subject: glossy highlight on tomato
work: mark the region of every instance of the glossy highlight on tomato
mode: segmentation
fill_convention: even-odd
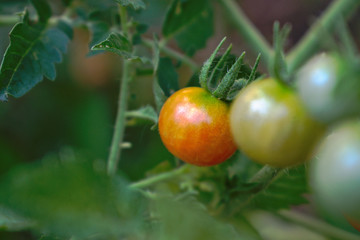
[[[253,82],[239,92],[231,107],[230,116],[231,130],[235,140],[240,150],[253,160],[259,163],[277,167],[290,167],[302,163],[309,158],[317,140],[322,134],[324,130],[323,126],[309,116],[295,92],[275,79],[269,78]]]
[[[305,64],[301,68],[296,75],[295,82],[300,98],[307,109],[314,118],[325,123],[333,123],[340,120],[359,115],[360,111],[358,104],[360,100],[360,69],[359,64],[355,61],[350,61],[343,56],[333,53],[322,53],[316,55]]]
[[[197,87],[187,87],[176,92],[167,99],[161,110],[159,118],[159,131],[161,139],[168,150],[174,155],[180,159],[188,163],[200,166],[210,166],[218,164],[226,160],[237,150],[231,134],[228,116],[229,108],[228,104],[216,98],[204,89]]]

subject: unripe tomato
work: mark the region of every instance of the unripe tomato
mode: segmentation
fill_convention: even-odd
[[[324,127],[319,123],[311,118],[306,111],[297,95],[288,87],[273,79],[270,78],[253,82],[248,86],[240,91],[232,105],[230,113],[230,119],[231,129],[236,143],[241,151],[255,161],[262,164],[267,164],[276,167],[287,167],[299,164],[308,159],[320,135],[322,135]]]
[[[296,76],[296,85],[301,99],[312,116],[320,121],[327,123],[335,121],[346,117],[353,116],[360,113],[360,109],[358,106],[360,99],[360,76],[359,72],[360,68],[359,64],[355,61],[350,61],[336,54],[329,54],[323,53],[315,56],[306,63],[299,71]]]
[[[197,87],[190,87],[179,90],[169,97],[163,106],[160,113],[159,120],[159,131],[161,139],[168,150],[175,156],[188,163],[200,166],[209,166],[221,163],[226,160],[236,151],[236,147],[231,135],[228,117],[229,108],[228,104],[216,98],[204,89]]]
[[[336,126],[321,144],[313,161],[311,167],[311,181],[315,197],[321,205],[330,211],[337,211],[337,213],[345,216],[350,219],[360,222],[360,135],[360,121],[356,120],[341,123]]]

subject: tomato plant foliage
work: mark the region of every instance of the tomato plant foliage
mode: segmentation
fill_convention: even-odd
[[[242,12],[242,4],[232,0],[175,0],[169,1],[133,0],[65,0],[61,1],[31,0],[28,4],[4,1],[4,6],[24,11],[16,15],[0,4],[0,26],[9,24],[9,44],[4,52],[0,68],[0,100],[9,102],[0,104],[0,166],[0,179],[0,238],[21,239],[23,234],[33,239],[187,239],[192,240],[211,239],[279,239],[277,235],[266,230],[256,219],[257,214],[277,218],[284,208],[300,216],[309,210],[313,215],[313,224],[307,232],[294,221],[279,229],[284,239],[286,230],[290,232],[289,239],[299,233],[304,240],[320,234],[330,238],[333,232],[342,239],[358,239],[350,225],[336,225],[326,228],[323,221],[332,221],[317,215],[308,183],[308,159],[326,125],[314,123],[298,100],[297,93],[291,82],[304,72],[298,67],[313,55],[325,30],[314,26],[297,47],[286,52],[290,27],[275,22],[272,48]],[[114,72],[105,76],[115,76],[103,88],[86,90],[68,81],[68,49],[75,49],[79,30],[84,28],[91,38],[81,42],[87,49],[86,58],[101,54],[115,57],[108,61]],[[358,0],[335,0],[315,26],[326,26],[329,35],[338,16],[346,14],[360,5]],[[345,71],[350,58],[342,58],[343,76],[352,76],[351,86],[336,82],[340,98],[358,86],[356,64],[351,65],[352,71]],[[254,51],[249,54],[235,52],[246,46],[233,41],[233,45],[223,49],[226,38],[220,34],[238,30]],[[331,206],[339,207],[343,200],[329,190],[334,186],[348,193],[357,190],[349,187],[343,188],[335,184],[313,189],[332,197]],[[237,100],[241,98],[250,105],[256,105],[254,97],[262,98],[257,103],[258,115],[251,116],[244,110],[247,106],[236,109]],[[51,113],[35,113],[34,105],[56,110],[58,117],[52,117]],[[317,165],[315,170],[326,175],[320,184],[336,178]],[[235,122],[232,127],[235,134],[230,134],[229,123],[233,117],[246,122],[244,127]],[[270,82],[275,91],[264,91],[260,85]],[[268,105],[274,106],[265,117],[259,113]],[[208,41],[215,36],[222,40],[215,50],[210,45],[220,40]],[[58,122],[49,127],[42,123],[58,118]],[[240,146],[237,151],[235,144],[239,140],[252,150]],[[44,78],[53,81],[59,78],[55,83],[39,84]],[[119,100],[115,101],[112,95],[119,87]],[[345,210],[358,213],[357,205],[351,202],[352,209]],[[90,66],[94,72],[103,65],[96,63]],[[353,177],[345,183],[359,184],[358,179]],[[343,30],[342,40],[348,43],[350,38]],[[305,98],[312,90],[299,89]],[[42,140],[42,131],[52,136]],[[269,228],[280,227],[269,220]],[[232,104],[234,110],[232,116],[227,112]],[[115,128],[110,123],[111,117],[115,117]],[[331,159],[337,156],[335,152],[327,155]],[[350,102],[358,97],[355,90]],[[330,150],[345,146],[339,143]],[[117,106],[116,113],[107,109]],[[358,113],[355,102],[352,113]],[[178,95],[193,89],[191,94]],[[11,99],[26,95],[23,100]],[[343,120],[341,116],[336,115],[337,122]],[[325,109],[331,112],[332,104]],[[23,145],[15,148],[15,142]],[[28,129],[21,126],[26,122]],[[28,92],[36,86],[36,91]],[[330,169],[341,170],[335,166]]]

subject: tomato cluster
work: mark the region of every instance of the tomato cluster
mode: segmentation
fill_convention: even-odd
[[[218,99],[205,89],[197,87],[184,88],[170,96],[163,106],[159,118],[159,133],[164,144],[171,153],[185,162],[200,166],[210,166],[224,162],[238,149],[253,160],[259,163],[281,168],[296,166],[311,158],[310,171],[312,187],[316,197],[326,208],[338,210],[355,228],[359,228],[360,216],[360,122],[357,118],[360,113],[360,79],[359,68],[335,54],[321,54],[316,56],[303,66],[294,77],[295,83],[293,87],[277,79],[271,78],[256,80],[241,89],[231,104]]]

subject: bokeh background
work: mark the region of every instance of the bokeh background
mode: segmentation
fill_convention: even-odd
[[[116,111],[118,91],[121,72],[121,61],[117,56],[110,54],[103,54],[87,57],[90,38],[89,32],[85,27],[75,29],[74,36],[62,63],[57,65],[57,79],[53,82],[45,79],[33,89],[24,96],[18,99],[10,97],[8,102],[0,102],[0,175],[6,172],[14,165],[38,160],[53,154],[64,155],[74,154],[78,152],[94,159],[105,162],[109,151]],[[331,2],[330,0],[239,0],[238,3],[246,14],[268,41],[271,42],[273,21],[278,20],[281,24],[290,23],[292,28],[287,45],[287,49],[291,48],[303,35],[311,24]],[[143,178],[148,170],[163,162],[175,163],[173,156],[167,152],[160,140],[157,130],[151,130],[151,125],[128,126],[125,133],[125,141],[131,143],[131,147],[124,150],[119,168],[129,179],[133,181]],[[200,65],[207,59],[218,43],[223,37],[227,35],[227,43],[233,43],[233,53],[239,55],[242,51],[246,51],[249,62],[253,63],[257,54],[245,44],[242,38],[228,20],[220,6],[215,6],[215,32],[213,37],[208,40],[206,48],[197,52],[193,58]],[[161,26],[170,0],[147,0],[148,9],[142,14],[132,13],[133,17],[141,23],[149,25],[146,36],[151,38],[154,32],[161,36]],[[151,88],[153,79],[152,75],[144,75],[133,80],[129,96],[129,109],[136,109],[142,106],[154,104]],[[28,6],[28,1],[12,0],[0,0],[0,15],[14,14],[23,10],[24,6]],[[8,34],[12,27],[0,25],[0,61],[9,43]],[[353,16],[349,22],[352,33],[358,45],[360,37],[360,14]],[[180,83],[183,87],[193,74],[187,66],[179,65],[178,70]],[[0,233],[0,239],[31,239],[30,235],[24,234],[16,236],[5,233]],[[60,0],[50,0],[54,13],[61,13],[63,9]],[[176,50],[180,51],[174,42],[170,42],[170,46]],[[212,3],[217,5],[216,0]]]

